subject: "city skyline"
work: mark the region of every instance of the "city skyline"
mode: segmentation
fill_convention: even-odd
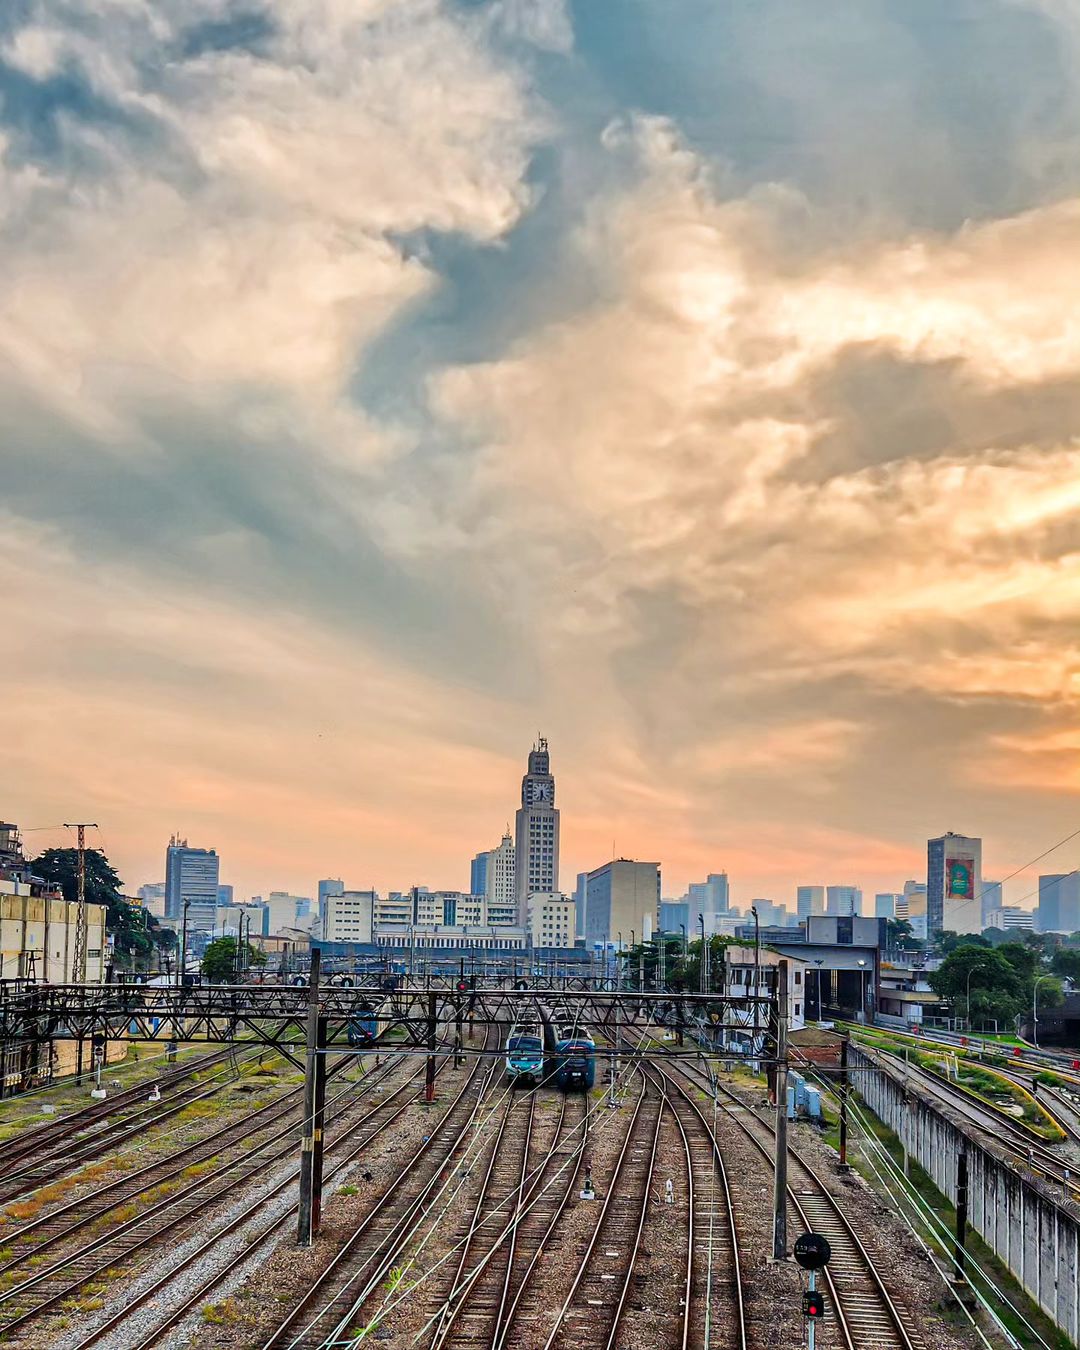
[[[1003,876],[1070,832],[1080,792],[1080,643],[1078,274],[1080,69],[1074,7],[1051,0],[720,6],[708,0],[459,0],[358,4],[24,2],[1,16],[0,259],[5,277],[1,574],[7,623],[0,691],[14,715],[5,768],[17,794],[5,810],[34,828],[94,818],[129,887],[160,878],[158,858],[173,829],[219,852],[238,891],[305,890],[327,873],[359,885],[466,884],[468,858],[506,821],[525,746],[541,726],[558,754],[564,882],[618,853],[661,859],[673,890],[726,866],[737,894],[789,898],[798,884],[852,882],[870,896],[922,875],[926,841],[953,827],[984,838],[991,875]],[[1075,845],[1048,860],[1064,871],[1080,859]]]

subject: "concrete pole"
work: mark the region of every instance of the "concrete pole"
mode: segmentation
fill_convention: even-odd
[[[298,1243],[301,1247],[311,1247],[318,1233],[321,1215],[322,1165],[325,1095],[325,1059],[326,1019],[319,1016],[320,948],[312,950],[308,992],[305,1092],[301,1150]]]
[[[773,1259],[777,1261],[787,1260],[787,1094],[788,1048],[788,961],[781,959],[778,964],[777,1014],[776,1116],[775,1125]]]

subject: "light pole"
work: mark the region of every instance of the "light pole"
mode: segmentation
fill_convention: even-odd
[[[817,1020],[822,1021],[821,986],[820,980],[821,978],[821,968],[824,963],[824,958],[814,958],[814,962],[817,968],[817,975],[816,979],[817,989]]]
[[[757,905],[752,905],[751,912],[754,923],[754,992],[753,1015],[753,1050],[756,1055],[757,1049],[759,1018],[759,1006],[757,1000],[760,993],[760,919]],[[755,1066],[755,1072],[759,1071]]]
[[[181,941],[180,950],[178,957],[178,968],[177,983],[181,987],[183,983],[183,977],[186,973],[187,943],[187,930],[188,912],[191,904],[191,900],[183,900]]]
[[[865,958],[859,958],[858,962],[860,977],[860,995],[859,1018],[865,1022],[866,1018],[865,985],[865,972],[866,962]]]
[[[707,992],[708,974],[708,958],[705,931],[705,921],[703,912],[698,917],[701,928],[701,957],[699,973],[699,988],[702,993]]]
[[[970,988],[972,975],[978,971],[981,971],[981,967],[977,965],[973,965],[969,970],[967,975],[966,984],[965,1010],[968,1032],[970,1033],[972,1029],[972,1022],[970,1010]]]
[[[1038,1048],[1038,1029],[1037,1006],[1037,992],[1039,983],[1044,980],[1053,978],[1052,974],[1044,974],[1037,977],[1034,983],[1033,990],[1033,1043]]]

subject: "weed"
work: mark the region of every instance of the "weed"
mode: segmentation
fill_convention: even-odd
[[[233,1324],[241,1320],[242,1315],[235,1298],[228,1297],[219,1303],[204,1305],[201,1310],[201,1315],[204,1321],[213,1325],[228,1325]]]
[[[342,1196],[354,1196],[358,1194],[358,1188],[354,1185],[344,1185],[339,1188],[338,1194]]]

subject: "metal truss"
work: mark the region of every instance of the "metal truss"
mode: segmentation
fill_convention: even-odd
[[[384,989],[378,976],[360,977],[352,987],[324,983],[318,991],[319,1015],[325,1019],[327,1050],[349,1049],[349,1029],[359,1016],[376,1018],[382,1038],[400,1028],[405,1045],[429,1046],[433,1026],[492,1025],[536,1021],[543,1007],[557,1021],[591,1026],[607,1037],[642,1018],[680,1033],[704,1026],[722,1027],[734,1011],[749,1019],[756,1004],[763,1029],[775,1024],[775,998],[771,996],[730,998],[718,995],[598,989],[575,977],[555,987],[508,988],[502,983],[459,989],[457,981],[441,980]],[[0,1042],[29,1043],[58,1039],[91,1039],[266,1044],[297,1062],[305,1042],[310,992],[307,987],[258,985],[185,987],[140,985],[58,986],[23,984],[0,997]]]

